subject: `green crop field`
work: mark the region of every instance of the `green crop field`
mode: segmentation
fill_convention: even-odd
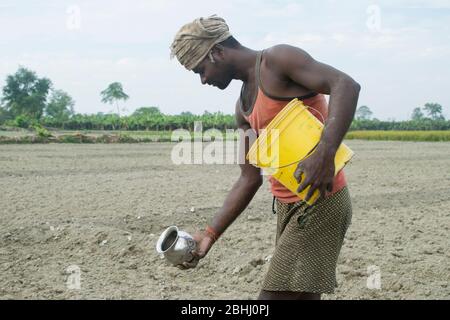
[[[54,137],[49,141],[42,139],[31,139],[35,137],[39,138],[34,130],[17,129],[17,130],[6,131],[0,130],[0,143],[55,142],[89,142],[93,143],[112,142],[166,142],[171,141],[172,131],[141,131],[85,130],[76,131],[68,130],[56,130],[48,132]],[[378,140],[385,141],[393,140],[400,141],[450,141],[450,130],[445,131],[349,131],[344,139]],[[222,133],[224,139],[230,137]],[[239,135],[236,131],[235,138],[238,138]],[[79,137],[87,137],[84,140]]]
[[[409,141],[450,141],[450,130],[445,131],[351,131],[346,135],[346,139],[378,140],[386,140]]]

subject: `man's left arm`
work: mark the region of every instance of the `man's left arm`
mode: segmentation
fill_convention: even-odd
[[[348,75],[330,66],[315,60],[307,53],[301,49],[285,45],[274,47],[278,52],[272,56],[278,69],[287,77],[294,82],[304,87],[316,92],[330,95],[328,114],[320,141],[313,155],[301,162],[297,168],[295,176],[300,184],[301,173],[305,173],[305,178],[299,186],[298,192],[302,192],[308,185],[312,185],[305,199],[309,199],[317,188],[324,197],[326,190],[332,191],[334,175],[334,160],[336,152],[351,124],[357,105],[360,89],[360,85]]]

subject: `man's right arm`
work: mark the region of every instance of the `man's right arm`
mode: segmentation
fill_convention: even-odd
[[[210,225],[217,233],[222,234],[226,229],[244,210],[250,202],[263,182],[260,169],[250,164],[246,158],[244,163],[240,164],[241,173],[238,179],[233,186],[231,190],[226,198],[222,207],[213,219]],[[238,128],[244,131],[251,130],[250,125],[242,115],[237,101],[236,110],[236,120]],[[244,143],[245,156],[247,154],[250,147],[246,140]]]
[[[240,166],[241,172],[239,177],[228,194],[223,205],[213,218],[209,226],[212,228],[217,235],[221,235],[245,209],[251,201],[263,182],[260,169],[250,164],[246,158],[245,163],[241,163]],[[194,254],[199,258],[203,258],[207,253],[215,241],[206,233],[198,233],[194,236],[199,246]],[[236,120],[238,128],[245,131],[247,130],[252,130],[249,124],[242,115],[238,103],[236,106]],[[245,156],[247,154],[250,147],[246,140],[244,143]]]

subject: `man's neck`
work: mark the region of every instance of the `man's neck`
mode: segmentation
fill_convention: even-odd
[[[255,65],[256,63],[257,51],[242,46],[237,49],[236,55],[235,54],[232,62],[234,67],[234,79],[240,80],[244,82],[248,81],[254,73]]]

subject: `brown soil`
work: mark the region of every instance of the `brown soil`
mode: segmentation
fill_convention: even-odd
[[[204,226],[207,221],[221,206],[225,196],[240,173],[238,165],[173,165],[170,160],[172,144],[151,143],[145,144],[87,145],[54,144],[44,145],[0,145],[0,299],[31,298],[52,299],[254,299],[257,295],[268,264],[266,260],[273,252],[276,218],[271,212],[272,201],[267,180],[249,207],[221,238],[209,254],[194,270],[182,271],[167,265],[154,250],[157,237],[167,226],[175,225],[191,233]],[[348,141],[348,145],[357,153],[346,169],[353,205],[353,220],[339,260],[338,281],[340,285],[335,294],[323,297],[329,299],[450,299],[450,240],[449,236],[450,206],[450,143]],[[67,287],[68,267],[74,265],[81,269],[81,290],[72,290]],[[381,290],[367,289],[368,267],[379,266],[381,273]]]

